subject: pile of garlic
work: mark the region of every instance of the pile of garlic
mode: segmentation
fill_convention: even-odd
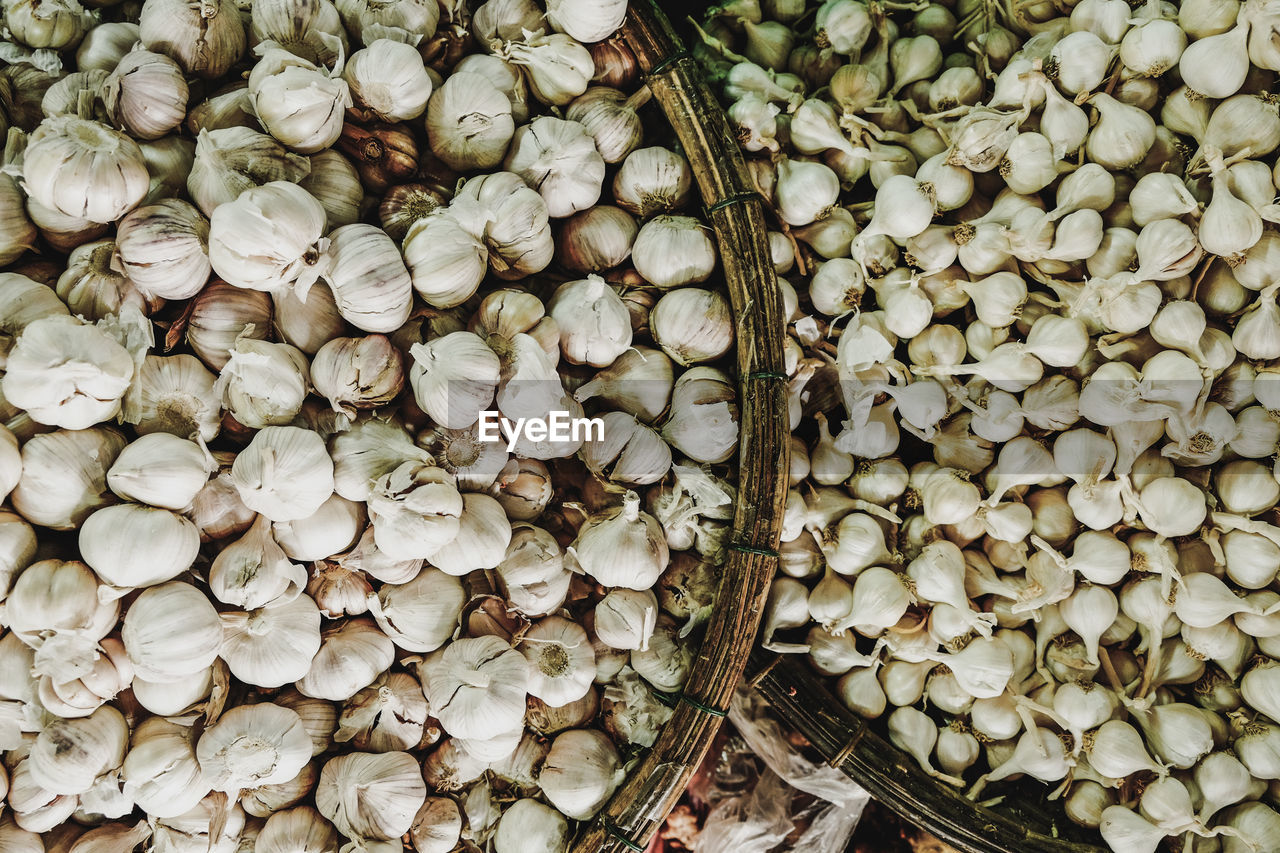
[[[0,116],[6,138],[0,184],[0,818],[0,850],[87,853],[310,853],[477,850],[558,853],[616,790],[636,754],[653,743],[685,681],[710,608],[730,524],[738,424],[731,310],[715,280],[716,244],[695,209],[690,168],[640,82],[635,55],[612,35],[627,13],[620,0],[389,0],[129,0],[81,5],[75,0],[6,0]],[[554,422],[557,417],[599,421],[599,433],[486,435],[486,421]]]
[[[781,568],[766,611],[765,646],[809,662],[852,710],[883,723],[890,739],[933,775],[979,799],[1003,794],[1008,778],[1038,779],[1070,820],[1099,832],[1113,850],[1272,851],[1280,837],[1280,525],[1277,521],[1280,347],[1279,109],[1275,95],[1280,6],[1270,0],[1112,0],[906,3],[853,0],[728,0],[703,18],[694,52],[719,91],[759,189],[775,213],[769,236],[776,268],[791,292],[787,340],[793,440]]]

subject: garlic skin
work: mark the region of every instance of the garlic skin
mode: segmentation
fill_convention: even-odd
[[[682,208],[688,203],[692,190],[692,172],[687,160],[679,154],[663,147],[656,146],[637,149],[628,155],[615,175],[612,188],[615,204],[644,221],[657,214],[673,212]]]
[[[717,359],[731,349],[735,340],[732,310],[727,300],[717,291],[691,287],[683,287],[663,295],[650,314],[650,331],[656,343],[677,363],[684,366]]]
[[[132,503],[124,503],[98,510],[84,521],[79,531],[79,548],[84,559],[105,582],[121,589],[152,586],[177,577],[194,563],[199,547],[199,532],[189,520],[169,510]],[[146,542],[146,555],[138,553],[139,542]]]
[[[196,742],[196,754],[202,773],[212,790],[233,793],[249,788],[286,782],[297,774],[311,758],[311,742],[298,714],[290,709],[270,703],[241,705],[227,710],[216,723],[205,729]]]

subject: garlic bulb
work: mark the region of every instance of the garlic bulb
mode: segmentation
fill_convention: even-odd
[[[197,133],[195,155],[186,183],[191,198],[206,216],[210,216],[219,205],[234,201],[246,190],[276,181],[298,182],[311,171],[311,163],[306,157],[289,151],[270,136],[246,127],[234,126],[220,129],[202,129]]]
[[[383,38],[372,41],[364,48],[351,55],[343,71],[343,78],[350,88],[355,107],[362,112],[365,118],[390,122],[410,120],[423,114],[433,87],[418,53],[411,45]]]
[[[692,189],[692,173],[687,160],[679,154],[663,147],[648,147],[635,150],[626,157],[613,180],[613,196],[618,206],[642,219],[647,219],[656,214],[672,212],[681,208],[688,202]]]
[[[512,63],[523,68],[526,74],[531,92],[538,100],[548,105],[565,106],[585,91],[594,73],[594,64],[589,51],[568,35],[556,33],[549,35],[536,35],[521,42],[513,42],[506,49],[506,58]]]
[[[135,50],[122,57],[104,84],[102,95],[104,106],[116,123],[138,139],[157,139],[179,126],[186,114],[188,88],[182,70],[176,62],[163,54],[144,50]]]
[[[410,275],[396,246],[385,233],[371,225],[353,224],[340,227],[330,233],[328,251],[329,266],[324,276],[332,291],[337,308],[342,318],[364,331],[388,333],[401,327],[408,318],[411,308],[412,287]]]
[[[132,139],[97,122],[64,115],[46,119],[30,136],[24,153],[22,187],[34,201],[60,214],[108,224],[118,219],[141,202],[149,187],[149,176],[141,150]]]
[[[107,472],[127,442],[119,432],[107,427],[95,427],[85,430],[59,430],[30,438],[21,449],[22,474],[10,495],[11,505],[22,517],[35,524],[60,530],[73,530],[95,510],[111,502],[106,479]]]
[[[288,781],[298,773],[311,757],[311,742],[298,714],[290,709],[270,703],[240,705],[227,710],[216,723],[205,729],[196,742],[196,754],[204,778],[213,790],[235,793],[244,789]]]
[[[451,74],[442,86],[433,92],[427,105],[426,126],[432,152],[452,168],[459,170],[491,169],[501,162],[515,131],[511,105],[506,95],[484,76],[469,72]]]
[[[332,76],[311,63],[284,50],[268,49],[255,65],[249,77],[248,96],[249,108],[269,134],[291,150],[304,154],[313,154],[331,146],[341,134],[344,110],[353,105],[349,85],[339,76]]]
[[[303,696],[334,701],[345,701],[366,687],[391,666],[395,655],[395,649],[390,639],[367,617],[347,620],[325,629],[322,634],[320,649],[310,662],[310,667],[306,675],[297,681],[296,686]]]
[[[451,429],[461,429],[475,423],[480,413],[492,403],[499,380],[501,366],[498,356],[475,333],[459,331],[422,344],[415,344],[410,351],[414,363],[409,372],[409,381],[419,406],[441,425]]]
[[[287,603],[300,595],[306,581],[306,573],[302,567],[292,563],[273,537],[268,519],[260,514],[243,537],[229,544],[218,553],[211,564],[208,577],[210,590],[218,601],[248,610]]]
[[[664,294],[650,314],[650,331],[656,343],[677,363],[683,366],[716,359],[728,352],[733,346],[735,336],[732,311],[728,302],[719,292],[700,288],[685,287]]]
[[[557,707],[582,699],[590,689],[595,677],[595,655],[584,628],[562,617],[549,616],[537,621],[521,639],[521,652],[529,663],[528,694]]]
[[[361,842],[397,839],[409,831],[415,815],[426,799],[427,792],[418,763],[408,753],[392,751],[383,753],[352,753],[335,757],[324,764],[316,791],[316,807],[343,835]]]
[[[184,438],[197,432],[202,440],[209,441],[219,433],[221,413],[218,396],[213,389],[216,378],[193,356],[181,354],[168,357],[147,355],[124,402],[124,421],[135,425],[137,433],[168,432]]]
[[[444,645],[453,635],[465,602],[462,584],[455,578],[435,568],[425,568],[413,578],[402,584],[384,584],[376,594],[370,593],[367,597],[370,611],[380,627],[400,648],[416,652],[432,652]]]
[[[268,426],[256,433],[250,443],[236,458],[231,471],[231,479],[246,506],[274,521],[289,521],[310,516],[333,494],[333,464],[319,435],[308,430],[292,426]]]
[[[524,712],[529,674],[525,658],[497,636],[459,639],[447,646],[440,657],[423,671],[423,686],[433,713],[448,732],[456,737],[486,738],[496,732],[506,732],[520,727]]]
[[[326,398],[335,409],[354,417],[357,410],[377,408],[390,402],[399,394],[404,385],[403,357],[385,336],[376,334],[357,338],[333,338],[316,352],[310,367],[310,379],[317,393]]]
[[[548,315],[557,322],[560,330],[560,345],[565,359],[571,363],[606,367],[631,346],[632,334],[629,313],[619,296],[599,276],[591,275],[586,279],[560,285],[547,304]]]
[[[210,282],[194,297],[186,331],[186,339],[198,357],[212,369],[220,371],[230,358],[230,352],[241,336],[263,340],[270,333],[272,308],[270,297],[263,292],[236,287],[225,282],[215,280]]]
[[[187,583],[173,581],[145,589],[126,610],[121,634],[128,656],[140,678],[163,683],[180,681],[208,667],[217,656],[222,637],[222,626],[217,613],[203,593]]]
[[[33,783],[56,795],[80,794],[89,791],[98,775],[119,767],[125,756],[128,738],[128,725],[119,711],[105,704],[88,717],[68,720],[56,720],[39,733],[25,763]]]
[[[592,207],[599,199],[605,173],[605,163],[584,126],[575,121],[566,121],[543,115],[516,129],[502,168],[518,175],[531,187],[539,191],[547,206],[548,216],[562,218]]]
[[[585,820],[594,815],[622,782],[624,776],[616,749],[604,734],[590,729],[577,729],[561,733],[555,739],[538,778],[538,783],[546,797],[560,812],[573,819]]]
[[[219,205],[212,212],[209,227],[209,259],[215,272],[226,281],[237,286],[266,291],[282,290],[292,286],[300,288],[303,294],[321,272],[317,265],[321,258],[319,242],[325,225],[325,212],[317,200],[297,185],[283,181],[273,181],[262,186],[246,189],[233,201]]]
[[[166,509],[130,503],[98,509],[84,521],[79,532],[79,548],[84,559],[105,582],[122,589],[152,586],[172,579],[188,569],[194,562],[199,550],[199,534],[194,524],[185,518]],[[138,552],[139,543],[146,543],[144,555]]]
[[[146,48],[173,57],[186,72],[206,79],[220,77],[239,60],[246,47],[244,26],[233,0],[207,0],[195,8],[179,0],[146,4],[139,20],[141,39]]]
[[[272,688],[305,678],[321,645],[320,627],[321,615],[314,601],[308,595],[299,595],[292,600],[249,612],[226,612],[222,614],[223,638],[219,653],[234,677],[249,684]]]
[[[506,809],[498,822],[492,841],[496,853],[553,853],[564,849],[568,842],[569,832],[568,824],[564,816],[554,809],[536,800],[527,798],[517,800]]]
[[[38,422],[70,429],[83,429],[111,418],[120,412],[122,399],[134,378],[134,360],[129,351],[101,326],[88,324],[69,316],[49,316],[26,325],[8,354],[5,373],[0,384],[7,401],[26,410]]]
[[[603,585],[641,590],[650,588],[666,567],[669,554],[664,531],[657,520],[640,509],[639,494],[629,491],[625,494],[622,506],[593,518],[585,524],[569,550],[582,570]]]
[[[671,288],[706,280],[714,269],[716,261],[716,249],[704,226],[696,218],[685,216],[659,215],[645,223],[638,233],[632,247],[632,260],[638,273],[648,282],[660,288]]]
[[[146,297],[163,299],[186,299],[198,293],[208,279],[211,268],[208,252],[209,222],[189,203],[176,199],[167,199],[135,209],[118,222],[116,239],[116,258],[125,276]]]

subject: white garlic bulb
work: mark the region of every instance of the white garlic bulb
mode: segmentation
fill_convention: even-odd
[[[235,794],[244,789],[285,782],[293,778],[311,759],[311,741],[298,714],[293,710],[270,703],[243,704],[229,709],[213,724],[204,730],[196,742],[196,755],[203,775],[212,790]]]
[[[665,533],[657,520],[640,509],[640,497],[635,492],[627,491],[621,506],[590,519],[582,528],[569,550],[582,570],[603,585],[641,590],[651,588],[667,565],[669,554]]]
[[[224,636],[219,653],[236,679],[260,687],[273,688],[305,678],[321,645],[321,614],[315,602],[308,595],[299,595],[290,601],[247,612],[226,612],[221,614]]]
[[[211,266],[208,253],[209,223],[193,205],[179,199],[163,199],[158,202],[135,209],[123,218],[117,226],[116,251],[119,265],[132,284],[147,297],[163,299],[187,299],[199,292],[209,277]]]
[[[287,181],[273,181],[261,186],[246,189],[233,201],[218,205],[211,214],[209,230],[209,257],[213,270],[226,281],[237,286],[266,291],[282,290],[292,285],[301,289],[303,294],[322,271],[318,266],[321,256],[319,244],[326,222],[325,209],[305,190]]]
[[[585,279],[566,283],[557,288],[547,305],[548,315],[557,322],[560,332],[560,347],[566,360],[574,364],[588,364],[598,367],[606,367],[630,348],[632,337],[630,314],[618,294],[600,276],[590,275]]]
[[[348,83],[338,75],[331,75],[314,64],[283,49],[274,48],[266,51],[254,66],[249,76],[248,106],[269,134],[287,147],[301,154],[314,154],[333,145],[341,134],[346,109],[353,105]]]
[[[432,652],[444,645],[454,634],[465,600],[462,583],[456,578],[437,569],[428,567],[423,569],[413,579],[401,584],[384,584],[378,592],[367,596],[370,611],[378,624],[398,647],[414,652]]]
[[[231,479],[246,506],[274,521],[289,521],[313,515],[333,492],[333,464],[322,439],[317,433],[294,426],[269,426],[256,433],[248,446],[238,454],[231,470]]]
[[[476,73],[461,72],[450,75],[442,86],[433,92],[427,106],[426,125],[431,151],[451,168],[461,171],[493,168],[501,162],[515,131],[511,104],[507,96],[488,79]]]
[[[289,344],[275,343],[242,336],[228,352],[228,357],[214,385],[214,391],[221,396],[225,409],[240,423],[254,429],[290,423],[298,414],[307,395],[309,384],[308,362],[304,353]]]
[[[217,613],[205,595],[189,584],[173,581],[144,589],[125,613],[121,634],[128,656],[140,678],[165,684],[184,680],[208,667],[217,656],[222,637],[222,626]]]
[[[199,552],[199,532],[191,521],[170,510],[133,503],[123,503],[100,509],[86,519],[80,529],[78,541],[82,556],[104,582],[121,589],[152,586],[173,579],[192,566]]]
[[[495,635],[456,640],[445,648],[440,657],[423,669],[423,686],[433,713],[448,732],[456,737],[486,738],[496,732],[507,732],[520,727],[524,716],[529,672],[524,657]]]
[[[352,753],[331,758],[322,769],[316,792],[316,808],[346,836],[361,841],[397,840],[410,829],[415,815],[426,799],[426,786],[417,762],[409,753],[392,751],[383,753]]]
[[[23,160],[23,189],[38,203],[65,216],[82,218],[97,223],[113,222],[138,205],[147,193],[150,179],[142,152],[132,139],[95,121],[65,115],[45,119],[29,137]]]
[[[616,748],[604,733],[591,729],[576,729],[557,734],[538,778],[539,785],[549,801],[563,814],[577,820],[586,820],[593,816],[615,791],[625,777]]]
[[[123,449],[109,468],[106,481],[109,488],[121,498],[175,511],[184,511],[207,483],[211,473],[216,470],[216,464],[206,450],[194,442],[168,433],[153,433],[141,436]]]
[[[714,243],[705,227],[694,217],[665,215],[655,216],[640,228],[632,247],[632,261],[638,273],[649,283],[661,288],[671,288],[706,280],[714,270],[717,256]]]
[[[410,120],[423,115],[432,90],[432,84],[418,52],[412,45],[383,38],[372,40],[365,48],[352,54],[346,64],[342,74],[350,89],[355,108],[362,113],[365,119],[392,122]]]
[[[583,125],[549,116],[541,116],[516,130],[503,164],[504,169],[519,175],[528,185],[539,192],[546,203],[549,216],[560,219],[591,207],[599,200],[605,173],[605,163]]]
[[[340,227],[328,234],[328,267],[324,276],[332,291],[335,304],[342,318],[363,331],[389,333],[401,327],[408,318],[412,307],[412,279],[399,250],[385,232],[371,225],[353,224]]]

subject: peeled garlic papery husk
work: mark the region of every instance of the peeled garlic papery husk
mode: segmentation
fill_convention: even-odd
[[[195,754],[192,729],[171,722],[161,717],[150,717],[136,726],[131,734],[131,745],[121,767],[124,792],[149,814],[159,818],[176,817],[194,808],[211,788],[204,778]]]
[[[219,654],[226,662],[233,676],[246,683],[262,687],[273,688],[305,677],[321,644],[320,629],[320,613],[314,601],[308,595],[300,595],[290,601],[248,612],[228,612],[221,614],[224,635]]]
[[[465,600],[462,582],[432,566],[423,569],[413,578],[402,584],[384,584],[377,593],[370,593],[367,597],[369,608],[378,625],[398,647],[415,652],[432,652],[444,645],[454,635]]]
[[[102,328],[68,316],[49,316],[28,324],[8,353],[5,375],[0,380],[6,400],[11,404],[25,409],[36,422],[77,430],[89,427],[113,417],[120,411],[121,401],[134,377],[134,361],[128,350]]]
[[[309,174],[312,165],[306,157],[290,152],[270,136],[246,127],[234,126],[210,130],[203,129],[197,134],[195,156],[186,185],[192,199],[206,216],[210,216],[219,205],[234,201],[246,190],[276,181],[297,182]]]
[[[95,427],[85,430],[61,430],[32,437],[22,447],[22,475],[10,495],[10,503],[21,516],[34,524],[59,530],[73,530],[94,511],[112,501],[106,482],[106,473],[127,443],[123,435],[111,427]]]
[[[593,816],[618,787],[625,777],[616,749],[605,734],[591,729],[579,729],[563,732],[556,737],[537,780],[546,798],[563,814],[575,820],[586,820]]]
[[[175,511],[185,510],[204,487],[217,465],[206,450],[194,442],[166,433],[154,433],[140,437],[123,448],[107,472],[107,486],[121,498]]]
[[[547,206],[548,216],[562,218],[592,207],[599,199],[605,173],[605,163],[584,126],[575,121],[566,121],[549,116],[541,116],[516,130],[503,165],[505,169],[518,175],[531,187],[539,191]]]
[[[208,279],[211,268],[208,252],[209,223],[193,205],[178,199],[166,199],[135,209],[117,224],[116,257],[113,262],[146,297],[165,299],[186,299],[198,293]]]
[[[66,216],[79,217],[96,223],[109,223],[118,219],[141,202],[150,184],[145,161],[137,143],[123,134],[97,122],[64,115],[46,119],[29,137],[23,160],[23,189],[38,203]]]
[[[241,539],[229,544],[218,553],[209,569],[208,577],[210,590],[219,601],[247,610],[287,603],[300,595],[306,583],[306,570],[290,560],[272,536],[270,519],[260,515]]]
[[[397,839],[409,831],[415,815],[426,799],[426,787],[416,760],[406,752],[365,753],[357,752],[331,758],[322,769],[316,792],[316,808],[344,835],[356,841]]]
[[[285,50],[274,48],[266,51],[254,66],[249,76],[248,97],[249,108],[269,134],[293,151],[304,154],[313,154],[331,146],[341,134],[345,110],[353,105],[350,89],[346,81]]]
[[[269,426],[256,433],[248,446],[238,455],[232,467],[231,478],[246,506],[262,514],[272,521],[289,521],[313,515],[333,492],[333,464],[325,448],[323,439],[315,432],[292,426]]]
[[[692,191],[692,173],[687,160],[681,155],[666,148],[656,146],[638,149],[627,155],[613,180],[613,198],[618,206],[642,219],[647,219],[655,214],[670,212],[685,207]]]
[[[241,423],[254,429],[291,423],[300,411],[309,387],[308,364],[305,354],[289,344],[274,343],[243,336],[233,346],[214,386],[215,392],[219,393],[227,411]]]
[[[318,265],[322,256],[320,241],[326,221],[324,210],[316,199],[297,185],[283,181],[273,181],[262,186],[246,189],[233,201],[217,206],[211,215],[209,230],[209,256],[213,269],[226,281],[237,286],[266,291],[283,290],[292,285],[301,288],[303,294],[323,270]]]
[[[128,725],[121,713],[112,706],[104,705],[88,717],[68,720],[56,719],[38,735],[27,760],[27,768],[34,782],[55,795],[70,795],[83,793],[89,790],[98,776],[120,766],[126,753],[128,741]]]
[[[667,565],[669,554],[665,533],[657,519],[641,510],[639,495],[629,490],[624,496],[622,506],[603,512],[586,523],[569,549],[581,570],[605,586],[642,590],[652,587]]]
[[[294,777],[311,759],[311,741],[297,712],[271,703],[241,705],[228,709],[215,723],[204,730],[196,742],[196,755],[206,782],[214,790],[235,794],[244,789],[284,782]]]
[[[684,287],[663,295],[650,314],[650,330],[654,339],[671,358],[682,366],[713,360],[725,354],[732,348],[735,336],[732,310],[727,300],[718,291],[689,287]]]
[[[448,732],[456,737],[482,739],[496,732],[504,732],[519,728],[524,714],[529,674],[525,658],[498,636],[457,639],[445,648],[442,654],[422,669],[423,687],[434,715]]]
[[[714,242],[701,222],[692,217],[667,215],[655,216],[640,228],[632,247],[632,261],[638,273],[649,283],[661,288],[671,288],[706,280],[714,270],[717,256]]]
[[[83,522],[79,532],[79,549],[85,560],[105,582],[121,589],[152,586],[175,578],[194,563],[199,551],[199,532],[189,520],[170,510],[133,503],[123,503],[98,510]]]
[[[217,656],[223,633],[218,615],[206,596],[190,584],[172,581],[164,584],[146,588],[131,604],[125,614],[121,634],[128,656],[140,678],[161,683],[181,681],[208,667]]]
[[[531,94],[546,105],[565,106],[586,90],[594,73],[594,64],[589,51],[568,35],[555,33],[548,35],[538,35],[523,41],[511,42],[503,52],[504,58],[525,70]]]
[[[478,73],[461,72],[449,75],[443,85],[433,92],[427,105],[426,124],[431,151],[450,167],[459,171],[494,168],[501,162],[515,131],[511,104],[507,96],[490,80]]]

